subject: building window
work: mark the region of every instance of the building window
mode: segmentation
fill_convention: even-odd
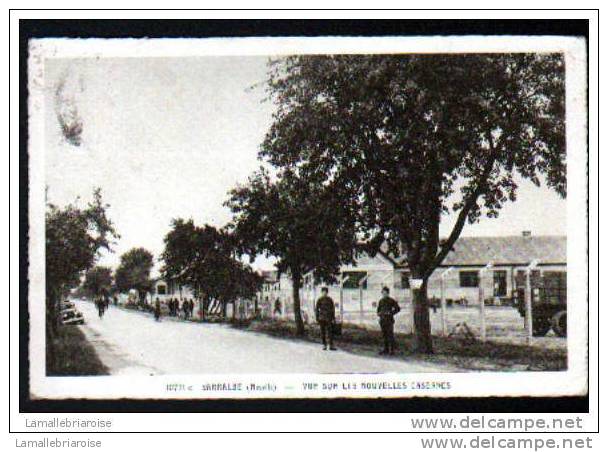
[[[467,287],[471,288],[472,287],[478,287],[479,283],[479,276],[477,271],[461,271],[459,274],[460,283],[460,287],[466,288]]]
[[[359,284],[361,280],[362,280],[367,276],[367,272],[361,271],[354,272],[344,272],[341,278],[348,277],[343,284],[343,288],[350,289],[354,289],[359,288]],[[363,289],[367,289],[367,278],[362,285]]]
[[[165,295],[166,293],[166,286],[163,284],[161,284],[157,286],[157,291],[158,295]]]

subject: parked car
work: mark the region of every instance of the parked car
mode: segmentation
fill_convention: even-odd
[[[62,311],[66,309],[73,309],[75,308],[75,304],[72,302],[68,300],[64,300],[66,301],[61,302],[60,309]]]
[[[70,324],[83,324],[85,323],[83,314],[75,308],[68,308],[66,309],[62,309],[60,313],[60,319],[61,323],[65,325]]]

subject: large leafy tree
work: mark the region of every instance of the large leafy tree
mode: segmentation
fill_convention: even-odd
[[[196,226],[192,220],[178,219],[172,220],[171,229],[164,239],[165,247],[161,257],[164,263],[161,272],[166,278],[194,288],[202,303],[202,311],[204,319],[212,303],[221,308],[224,315],[226,305],[240,298],[253,298],[261,285],[261,281],[257,274],[248,266],[237,260],[234,255],[234,243],[229,234],[210,225]]]
[[[57,315],[57,308],[60,298],[66,294],[68,290],[78,285],[83,272],[92,267],[103,249],[110,250],[112,239],[119,237],[107,215],[108,205],[103,202],[100,189],[95,189],[92,202],[83,208],[75,204],[70,204],[62,208],[53,204],[47,205],[46,220],[46,287],[47,319],[51,332],[55,330]]]
[[[150,291],[152,284],[150,277],[151,270],[154,264],[153,254],[144,248],[138,247],[130,250],[121,255],[119,265],[115,273],[115,282],[117,289],[121,292],[126,292],[132,289],[138,290],[140,302],[144,300],[147,292]]]
[[[109,293],[113,283],[112,269],[104,266],[96,266],[86,271],[83,283],[83,288],[85,292],[91,296],[96,296]]]
[[[301,313],[299,292],[305,275],[312,271],[318,280],[332,281],[342,263],[352,262],[356,245],[354,231],[350,218],[351,210],[329,190],[324,189],[319,180],[311,175],[307,178],[302,177],[295,171],[288,168],[274,182],[266,171],[261,170],[250,177],[247,184],[231,190],[227,204],[235,215],[231,227],[239,251],[252,257],[263,254],[277,258],[278,272],[288,272],[292,279],[294,318],[298,334],[304,334],[304,325]]]
[[[269,70],[268,89],[277,109],[260,154],[277,167],[295,169],[302,174],[323,178],[323,185],[336,194],[356,213],[357,229],[373,251],[385,242],[394,254],[403,253],[413,277],[422,281],[421,288],[413,291],[415,336],[418,351],[432,353],[432,347],[426,290],[428,278],[452,248],[467,222],[477,222],[482,215],[496,217],[504,203],[516,200],[519,176],[540,185],[542,179],[562,196],[566,195],[564,62],[561,54],[455,54],[451,55],[379,55],[291,56],[273,62]],[[457,217],[454,226],[446,239],[439,239],[439,225],[443,216],[449,213]]]

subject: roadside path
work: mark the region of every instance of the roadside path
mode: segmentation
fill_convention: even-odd
[[[362,356],[342,351],[324,351],[320,345],[271,337],[261,334],[236,330],[227,325],[176,321],[168,318],[156,323],[150,314],[126,311],[111,306],[101,320],[92,302],[76,300],[76,305],[84,314],[86,322],[81,328],[96,350],[100,358],[113,374],[123,375],[127,374],[142,375],[179,374],[289,373],[401,373],[453,371],[457,370],[429,363],[379,357]]]

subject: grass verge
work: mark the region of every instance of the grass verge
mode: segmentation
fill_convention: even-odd
[[[46,358],[47,376],[77,376],[108,375],[110,370],[100,361],[93,347],[87,340],[82,331],[76,325],[64,325],[58,327],[56,336],[47,335]]]
[[[430,355],[413,353],[413,335],[397,333],[395,336],[399,347],[399,353],[391,357],[382,357],[382,359],[413,360],[447,366],[465,371],[558,371],[567,369],[567,350],[547,349],[524,345],[491,342],[467,341],[457,338],[433,337],[434,354]],[[380,331],[373,331],[358,326],[344,324],[341,336],[337,338],[336,345],[342,350],[361,355],[376,356],[382,344],[382,336]],[[291,340],[297,340],[320,343],[320,331],[317,325],[307,325],[305,337],[297,337],[294,322],[274,320],[256,320],[251,322],[232,323],[237,328]]]

